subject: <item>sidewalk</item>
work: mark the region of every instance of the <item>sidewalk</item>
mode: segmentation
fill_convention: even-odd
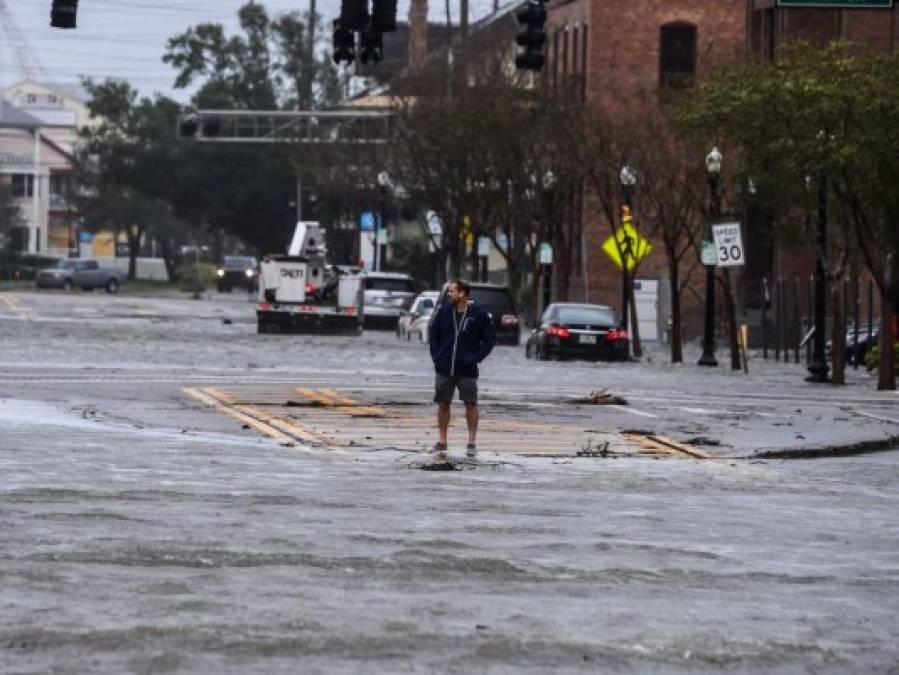
[[[618,413],[621,425],[665,436],[717,457],[808,457],[859,453],[899,447],[899,393],[876,391],[876,376],[863,368],[846,370],[846,385],[815,384],[804,381],[808,373],[804,363],[775,361],[771,350],[767,361],[758,350],[749,353],[748,372],[730,370],[729,351],[718,348],[718,368],[696,366],[700,351],[697,343],[685,347],[685,363],[672,365],[665,346],[651,347],[642,361],[619,368],[602,368],[594,389],[604,389],[627,400]],[[575,406],[595,409],[603,406]]]

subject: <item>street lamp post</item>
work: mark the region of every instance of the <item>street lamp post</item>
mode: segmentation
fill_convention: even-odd
[[[829,381],[829,367],[824,353],[825,339],[825,333],[826,291],[824,262],[826,257],[827,243],[827,191],[826,178],[823,172],[818,173],[817,242],[818,253],[815,276],[813,349],[811,361],[807,368],[809,375],[805,380],[809,382],[821,383]]]
[[[542,180],[542,186],[544,190],[546,200],[547,226],[548,233],[551,239],[554,228],[552,223],[554,207],[554,191],[556,182],[556,178],[554,174],[551,170],[547,170],[544,174]],[[543,259],[541,263],[543,267],[543,312],[548,307],[551,301],[552,261],[552,251],[551,244],[549,244],[548,253],[542,253]]]
[[[385,171],[379,173],[377,177],[379,200],[379,213],[377,218],[375,218],[374,230],[373,265],[374,271],[380,271],[384,265],[386,256],[386,245],[381,249],[381,229],[385,227],[385,235],[387,224],[387,210],[386,203],[388,193],[391,187],[391,181],[388,173]]]
[[[716,367],[718,363],[715,354],[715,338],[714,334],[715,310],[715,264],[706,264],[706,289],[703,346],[703,351],[697,365]],[[713,147],[706,158],[706,164],[710,194],[710,221],[709,236],[712,237],[711,225],[719,218],[720,214],[719,182],[723,157],[717,147]]]
[[[625,164],[621,169],[619,178],[621,183],[624,206],[628,211],[628,215],[633,219],[633,189],[637,181],[636,171],[629,164]],[[622,279],[622,305],[621,328],[627,330],[628,325],[629,297],[630,285],[629,272],[627,266],[627,255],[623,255],[621,263]],[[622,222],[624,221],[623,212],[622,214]]]

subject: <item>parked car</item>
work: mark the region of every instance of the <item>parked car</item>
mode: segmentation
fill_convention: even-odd
[[[525,348],[526,357],[540,360],[569,358],[574,359],[615,361],[628,359],[628,336],[626,331],[619,329],[613,309],[604,305],[569,303],[553,303],[546,309],[539,324],[528,338]]]
[[[497,344],[503,345],[516,346],[520,345],[520,321],[511,292],[507,287],[488,283],[471,282],[471,299],[475,301],[486,311],[493,321],[497,339]],[[448,284],[444,284],[435,311],[446,302],[446,297]]]
[[[847,323],[845,335],[845,358],[847,364],[864,364],[864,359],[869,350],[878,345],[880,324],[878,320],[872,324],[859,321],[857,349],[854,350],[855,328],[853,323]],[[828,361],[832,359],[832,339],[828,338],[825,344],[825,356]],[[871,334],[869,340],[869,330]]]
[[[414,338],[421,342],[427,341],[427,327],[430,316],[433,311],[439,296],[439,291],[425,291],[417,296],[408,311],[403,312],[397,323],[397,338],[410,341]]]
[[[222,292],[230,292],[236,287],[243,288],[249,291],[256,291],[258,282],[258,263],[254,257],[244,256],[224,256],[221,265],[216,269],[217,279],[217,291]]]
[[[380,326],[388,328],[396,328],[398,321],[403,313],[409,310],[415,297],[414,281],[408,274],[385,272],[369,272],[365,274],[364,287],[363,324],[367,327]]]
[[[90,259],[62,259],[53,267],[40,270],[36,276],[36,287],[41,288],[60,288],[64,290],[70,290],[77,286],[89,291],[97,287],[103,287],[109,293],[117,293],[124,280],[124,274],[116,268],[100,266],[97,260]]]

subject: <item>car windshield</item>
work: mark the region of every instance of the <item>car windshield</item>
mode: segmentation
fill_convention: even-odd
[[[614,315],[611,308],[599,307],[559,307],[557,311],[558,321],[562,324],[569,325],[573,324],[594,325],[603,325],[610,326],[615,324]]]
[[[501,288],[485,288],[471,287],[471,298],[477,302],[485,309],[492,312],[515,313],[515,311],[510,294],[507,289]]]
[[[62,269],[69,270],[76,268],[76,261],[72,260],[66,260],[60,262],[57,266],[58,269]]]
[[[223,266],[229,268],[237,268],[242,269],[253,268],[256,266],[256,262],[254,258],[250,257],[226,256],[224,259]]]
[[[365,290],[371,290],[405,292],[413,293],[414,289],[413,283],[411,279],[366,277],[365,282]]]

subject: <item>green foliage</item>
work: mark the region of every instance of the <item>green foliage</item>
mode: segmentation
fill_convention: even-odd
[[[262,4],[250,2],[240,8],[238,13],[242,34],[227,37],[221,24],[200,24],[170,38],[163,60],[179,71],[174,84],[178,88],[186,88],[199,79],[202,83],[194,99],[196,105],[203,108],[269,110],[280,108],[310,109],[333,104],[341,93],[332,86],[337,77],[336,68],[327,56],[317,49],[310,51],[308,25],[311,17],[296,12],[288,13],[271,20]],[[319,24],[316,34],[320,36],[325,33]],[[311,21],[321,22],[317,14]]]
[[[181,291],[195,292],[204,291],[215,286],[217,278],[216,273],[217,267],[212,264],[204,263],[184,262],[176,269],[175,276],[175,281]]]
[[[867,370],[871,371],[879,369],[880,359],[880,350],[879,346],[875,346],[867,352],[864,359]],[[895,357],[894,361],[896,374],[899,374],[899,343],[894,343]]]
[[[386,270],[409,274],[415,282],[416,289],[420,291],[429,288],[433,285],[433,255],[429,254],[427,242],[422,239],[405,238],[394,241],[391,246],[391,253]]]
[[[36,255],[20,255],[3,251],[0,255],[0,279],[23,281],[33,281],[38,270],[55,266],[59,258]]]

